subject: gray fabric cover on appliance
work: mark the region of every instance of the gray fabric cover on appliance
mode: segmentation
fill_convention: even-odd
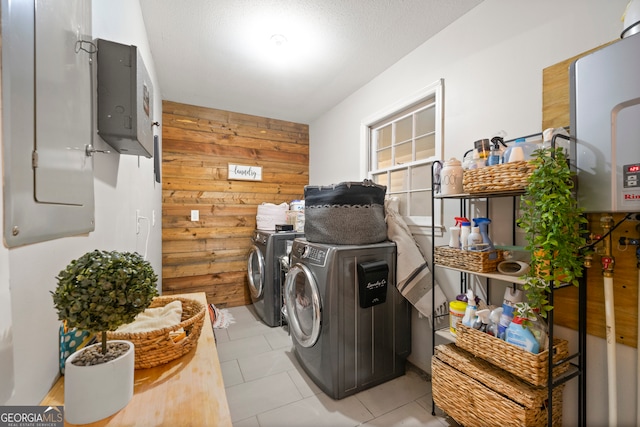
[[[361,182],[344,182],[328,186],[305,186],[305,224],[304,228],[305,238],[310,242],[343,245],[358,245],[378,243],[387,240],[387,232],[385,220],[384,203],[386,187],[376,184],[368,179]]]

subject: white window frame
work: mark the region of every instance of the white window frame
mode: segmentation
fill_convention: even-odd
[[[413,106],[423,102],[430,98],[435,98],[435,155],[426,159],[384,169],[389,171],[404,169],[421,165],[428,165],[431,172],[431,165],[442,158],[444,141],[443,132],[443,117],[444,105],[443,100],[444,80],[441,79],[421,89],[417,92],[398,101],[386,108],[362,120],[360,133],[362,160],[361,169],[368,178],[372,178],[374,172],[379,172],[384,170],[372,170],[372,162],[373,154],[371,150],[372,139],[371,130],[372,126],[386,119],[397,115]],[[441,201],[436,198],[433,202],[433,216],[404,216],[405,220],[412,230],[422,234],[414,227],[423,228],[436,227],[443,231],[442,218],[443,214]]]

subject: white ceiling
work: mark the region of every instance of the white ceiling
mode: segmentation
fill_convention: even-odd
[[[140,0],[147,33],[163,100],[167,100],[301,123],[311,122],[481,2],[483,0]],[[279,52],[268,42],[273,34],[283,34],[288,41]]]

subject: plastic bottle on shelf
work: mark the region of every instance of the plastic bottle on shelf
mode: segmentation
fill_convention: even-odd
[[[489,323],[487,329],[487,333],[495,337],[499,337],[498,327],[500,319],[503,309],[502,307],[497,307],[490,312],[489,319]]]
[[[515,140],[514,145],[510,147],[505,151],[503,161],[507,163],[519,161],[527,161],[533,158],[533,153],[536,149],[541,148],[540,144],[535,143],[527,142],[525,138],[520,138]]]
[[[486,160],[480,156],[480,155],[477,149],[474,149],[473,157],[473,161],[474,161],[476,165],[474,169],[477,169],[482,168],[486,166]]]
[[[505,340],[505,332],[507,328],[511,322],[514,316],[514,311],[516,303],[522,302],[523,298],[523,292],[519,289],[510,287],[505,290],[504,297],[502,307],[503,310],[499,320],[498,329],[498,337]]]
[[[490,260],[496,259],[498,255],[494,250],[495,248],[493,242],[489,236],[488,227],[491,222],[490,218],[482,217],[472,219],[474,223],[479,229],[480,233],[482,237],[482,241],[483,247],[493,252],[489,256]]]
[[[460,227],[458,226],[454,226],[449,228],[450,238],[449,243],[449,247],[459,249],[460,247]]]
[[[477,308],[474,295],[472,290],[468,289],[466,293],[467,297],[467,305],[464,316],[462,320],[462,324],[469,327],[473,327],[476,320],[477,315],[476,314]]]
[[[548,330],[547,325],[545,321],[538,312],[540,311],[534,308],[534,317],[528,319],[531,324],[530,329],[537,341],[539,345],[539,352],[545,351],[548,347]]]
[[[476,321],[473,325],[474,329],[478,329],[479,331],[487,333],[488,330],[490,311],[489,309],[482,309],[476,311],[477,316]]]
[[[519,317],[514,317],[513,321],[511,322],[506,330],[505,338],[505,342],[515,345],[535,354],[540,352],[539,344],[531,330],[523,326],[523,319]]]
[[[494,141],[492,138],[492,145],[486,163],[487,166],[492,166],[500,164],[503,162],[503,152],[500,145],[499,141]]]
[[[461,246],[462,250],[469,250],[468,238],[471,232],[471,226],[469,221],[462,221],[464,222],[461,222],[460,230],[461,228],[460,237]]]
[[[473,226],[469,235],[468,236],[468,250],[476,251],[480,251],[484,249],[482,236],[480,233],[480,228],[477,226]]]
[[[453,248],[461,248],[462,244],[461,243],[461,227],[463,222],[470,222],[466,217],[454,217],[455,221],[455,225],[449,229],[451,234],[450,239],[449,246]]]

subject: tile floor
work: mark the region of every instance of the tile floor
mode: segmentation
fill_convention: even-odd
[[[236,321],[226,329],[215,329],[217,345],[233,426],[240,427],[325,426],[329,427],[366,426],[412,426],[431,427],[458,426],[455,422],[438,412],[439,416],[431,416],[431,384],[423,380],[418,373],[410,370],[403,376],[340,400],[333,400],[321,391],[305,373],[293,355],[291,339],[284,328],[270,328],[260,321],[252,306],[228,308]]]

